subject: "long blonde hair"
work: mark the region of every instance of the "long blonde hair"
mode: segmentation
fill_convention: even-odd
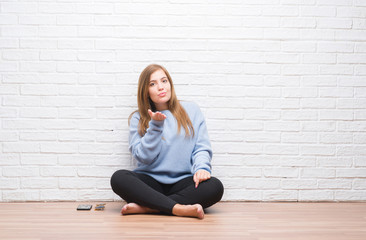
[[[150,76],[156,71],[160,69],[164,71],[169,81],[171,88],[171,97],[168,103],[168,109],[173,115],[176,119],[178,128],[178,133],[179,135],[182,125],[184,129],[186,137],[190,136],[194,137],[194,129],[191,121],[186,112],[179,102],[176,95],[174,90],[174,86],[170,75],[166,69],[162,66],[157,64],[150,64],[141,72],[138,83],[138,90],[137,94],[138,110],[134,111],[130,116],[129,121],[135,112],[139,112],[140,116],[138,133],[143,137],[146,131],[149,126],[149,122],[151,119],[147,109],[151,109],[154,113],[157,110],[155,105],[149,96],[149,90]]]

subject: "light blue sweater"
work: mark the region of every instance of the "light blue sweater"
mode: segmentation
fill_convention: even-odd
[[[133,158],[137,160],[138,166],[134,171],[139,173],[143,173],[149,175],[158,181],[165,184],[172,184],[186,177],[191,176],[199,169],[203,169],[211,172],[211,166],[210,162],[212,157],[212,151],[210,142],[204,117],[197,104],[190,102],[180,102],[186,111],[193,125],[195,133],[194,137],[186,137],[183,126],[179,134],[177,134],[177,121],[169,110],[160,111],[168,117],[162,121],[151,120],[145,136],[141,137],[138,132],[138,123],[141,115],[137,112],[133,115],[130,121],[129,149],[132,154]]]

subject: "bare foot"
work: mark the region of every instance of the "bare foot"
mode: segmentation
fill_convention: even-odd
[[[204,217],[204,212],[202,206],[199,204],[190,205],[186,205],[176,204],[173,208],[172,213],[177,216],[191,217],[195,217],[201,219],[205,218]]]
[[[135,214],[152,213],[157,213],[160,211],[153,209],[149,209],[151,208],[141,206],[135,203],[129,203],[124,205],[121,211],[121,214],[126,215],[131,214]]]

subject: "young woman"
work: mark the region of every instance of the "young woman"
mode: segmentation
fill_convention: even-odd
[[[138,110],[131,114],[130,121],[129,149],[132,154],[133,158],[137,160],[138,166],[134,171],[122,170],[115,172],[111,178],[112,190],[128,203],[122,207],[121,214],[156,213],[165,213],[180,216],[196,217],[200,219],[204,218],[204,209],[220,201],[224,191],[222,183],[216,178],[211,176],[211,162],[212,152],[204,117],[197,105],[190,102],[181,102],[177,100],[172,80],[167,70],[162,66],[155,64],[151,64],[144,69],[140,76],[138,86]]]

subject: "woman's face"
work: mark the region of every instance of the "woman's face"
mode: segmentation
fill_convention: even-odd
[[[154,103],[156,107],[157,110],[160,111],[168,109],[168,101],[170,100],[171,96],[171,86],[169,81],[165,73],[162,69],[159,69],[152,73],[150,77],[149,88],[149,95],[151,99]]]

